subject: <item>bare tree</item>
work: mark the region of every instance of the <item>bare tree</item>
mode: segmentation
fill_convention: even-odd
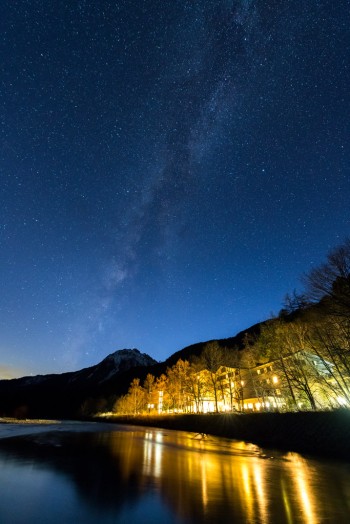
[[[167,391],[171,405],[171,409],[175,410],[184,411],[188,410],[189,403],[189,382],[190,366],[189,362],[179,359],[175,365],[167,369]]]
[[[214,399],[215,411],[218,412],[218,404],[221,391],[220,388],[220,378],[217,372],[220,367],[221,366],[226,364],[226,351],[221,347],[217,341],[207,343],[201,355],[200,360],[203,368],[208,371],[207,376],[208,379],[207,384],[208,389],[210,389]]]
[[[310,398],[310,403],[312,407],[316,406],[308,381],[308,376],[302,368],[303,363],[299,353],[304,348],[302,344],[302,329],[297,330],[296,323],[287,323],[279,319],[273,319],[262,328],[261,333],[255,345],[256,349],[259,350],[264,361],[274,361],[274,366],[279,372],[281,384],[280,388],[286,405],[293,409],[299,409],[298,402],[301,391],[303,397],[306,391]]]
[[[317,303],[321,301],[328,311],[338,316],[350,318],[350,239],[346,239],[343,244],[333,250],[328,254],[326,262],[313,270],[302,278],[305,285],[307,297],[313,302]]]
[[[283,303],[283,307],[278,315],[282,318],[295,312],[307,309],[310,305],[310,301],[307,296],[307,295],[302,293],[298,293],[295,289],[292,294],[286,294]]]
[[[198,359],[194,359],[191,363],[189,368],[188,379],[188,392],[190,401],[191,401],[195,411],[198,413],[202,411],[203,401],[206,390],[205,382],[200,372],[202,369],[202,365]]]
[[[326,372],[323,376],[326,380],[329,398],[333,399],[333,405],[344,405],[344,401],[350,406],[350,321],[339,321],[339,317],[329,315],[315,320],[309,321],[308,325],[309,329],[308,337],[310,347],[313,353],[317,356]]]
[[[145,398],[145,404],[147,408],[148,412],[150,412],[153,408],[154,410],[153,394],[155,390],[155,378],[152,374],[148,373],[145,380],[144,381],[143,386]]]
[[[156,378],[156,381],[155,388],[158,393],[158,412],[160,413],[168,411],[168,410],[170,406],[168,390],[168,378],[165,374],[161,374],[160,376]]]
[[[135,377],[132,381],[129,389],[127,398],[129,399],[130,405],[130,412],[135,415],[140,413],[143,411],[145,402],[145,392],[140,383],[140,379]]]

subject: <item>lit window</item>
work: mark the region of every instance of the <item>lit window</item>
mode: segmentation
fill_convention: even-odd
[[[275,376],[273,378],[273,383],[276,384],[278,383],[278,378],[279,377]]]
[[[261,370],[259,368],[257,371],[258,376],[260,374]]]

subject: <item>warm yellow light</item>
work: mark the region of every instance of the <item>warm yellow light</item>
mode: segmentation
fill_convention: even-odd
[[[276,383],[274,384],[278,383],[278,378],[279,377],[275,376],[273,378],[273,383]]]
[[[345,398],[340,396],[338,396],[337,399],[338,403],[342,406],[347,406],[347,402]]]

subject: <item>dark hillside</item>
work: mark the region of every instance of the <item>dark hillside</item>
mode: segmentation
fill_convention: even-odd
[[[167,366],[173,366],[180,358],[183,360],[191,360],[193,356],[199,357],[208,343],[217,341],[220,347],[235,350],[241,350],[243,349],[246,336],[256,337],[260,334],[261,328],[266,322],[261,322],[254,325],[232,337],[224,339],[214,339],[209,341],[196,343],[186,347],[172,354],[164,363]]]
[[[74,418],[90,414],[97,411],[109,409],[116,398],[127,393],[131,382],[135,378],[139,378],[142,384],[148,373],[157,377],[166,372],[167,368],[173,366],[179,359],[190,360],[194,357],[199,357],[207,344],[213,340],[194,344],[186,347],[170,356],[165,362],[158,363],[153,359],[135,349],[128,349],[117,351],[106,357],[103,361],[96,365],[76,372],[28,377],[10,380],[0,380],[0,416],[34,417],[51,418]],[[243,349],[246,336],[257,337],[265,323],[263,322],[254,325],[232,337],[224,339],[215,340],[222,348],[226,348],[233,351],[238,351]]]

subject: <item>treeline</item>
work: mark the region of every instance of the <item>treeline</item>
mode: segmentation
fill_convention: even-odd
[[[350,240],[349,239],[328,254],[326,262],[303,277],[304,293],[287,296],[285,300],[285,306],[280,313],[279,318],[267,324],[256,342],[255,350],[268,359],[277,361],[288,386],[289,395],[295,405],[298,395],[302,396],[311,409],[345,406],[350,407]]]
[[[194,358],[191,362],[180,359],[172,367],[168,367],[166,373],[158,377],[148,374],[142,385],[138,378],[133,379],[127,394],[117,400],[114,407],[114,411],[119,414],[135,414],[155,412],[202,412],[205,399],[212,399],[214,406],[214,411],[219,412],[219,402],[224,396],[224,385],[218,374],[218,370],[224,366],[239,366],[240,356],[237,352],[221,348],[217,342],[210,342],[205,347],[200,358]],[[240,390],[232,388],[231,403],[231,409],[242,396]]]
[[[294,293],[286,297],[284,307],[277,318],[273,318],[264,324],[258,336],[246,338],[244,350],[221,348],[217,342],[207,343],[201,356],[190,361],[180,360],[159,377],[148,375],[143,383],[136,378],[132,381],[128,393],[114,402],[114,412],[120,414],[133,414],[161,412],[245,411],[282,410],[286,411],[330,409],[340,407],[350,407],[350,240],[346,240],[342,245],[330,252],[325,263],[304,277],[304,292],[300,294]]]

